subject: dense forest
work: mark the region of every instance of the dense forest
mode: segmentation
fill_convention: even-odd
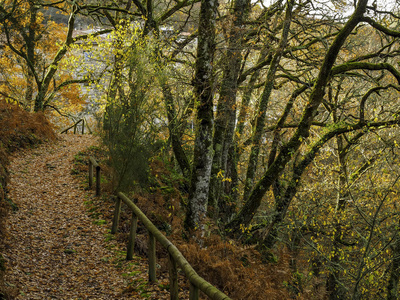
[[[399,153],[400,93],[400,14],[398,1],[296,0],[252,1],[176,0],[76,0],[72,1],[0,0],[0,101],[15,104],[34,114],[44,113],[56,127],[85,116],[97,128],[108,151],[114,191],[129,191],[148,188],[172,178],[154,178],[154,162],[159,159],[170,168],[169,177],[178,178],[179,209],[184,217],[184,239],[193,239],[200,249],[211,235],[257,250],[266,264],[287,260],[291,280],[281,287],[294,296],[315,299],[399,299],[400,261],[399,208],[397,203],[400,184]]]

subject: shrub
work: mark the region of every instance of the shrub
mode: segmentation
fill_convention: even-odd
[[[161,130],[162,122],[158,113],[160,104],[157,95],[157,89],[154,85],[156,68],[153,59],[153,51],[151,44],[144,41],[138,33],[120,32],[125,35],[131,45],[125,49],[117,49],[128,63],[115,72],[121,76],[115,75],[109,90],[103,126],[104,130],[104,142],[109,151],[111,166],[115,172],[114,177],[115,189],[126,192],[135,182],[143,185],[147,183],[149,171],[149,159],[157,146],[155,142]]]

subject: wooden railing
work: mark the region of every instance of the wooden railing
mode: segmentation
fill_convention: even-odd
[[[91,132],[91,131],[87,121],[85,119],[81,119],[77,121],[73,124],[73,125],[67,128],[62,131],[61,130],[61,134],[65,133],[67,134],[69,130],[74,129],[74,134],[78,133],[77,132],[77,128],[80,123],[82,123],[81,134],[84,134],[85,130],[85,123],[88,130],[90,134]]]
[[[132,216],[129,236],[127,248],[127,254],[126,259],[130,261],[133,257],[138,220],[140,220],[146,228],[149,236],[148,246],[149,282],[156,282],[156,241],[160,243],[169,253],[169,269],[170,291],[170,298],[173,300],[179,299],[178,292],[178,267],[181,269],[190,283],[189,296],[189,300],[199,300],[199,290],[213,300],[231,300],[228,296],[222,292],[198,275],[176,246],[164,236],[139,208],[135,205],[133,201],[124,194],[119,191],[115,204],[115,208],[111,232],[113,234],[117,233],[119,223],[121,207],[122,202],[128,206],[132,212]],[[98,166],[98,164],[91,156],[89,159],[89,165]],[[96,184],[101,179],[96,177]],[[90,187],[93,183],[89,178]],[[91,176],[89,170],[89,177]]]
[[[99,165],[93,157],[89,157],[89,188],[92,188],[93,184],[93,168],[95,168],[96,172],[96,196],[99,196],[100,194],[100,186],[101,180],[100,171],[101,169]]]

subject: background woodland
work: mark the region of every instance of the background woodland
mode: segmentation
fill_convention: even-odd
[[[110,172],[110,190],[133,192],[148,197],[156,193],[163,193],[154,217],[167,233],[187,242],[182,248],[195,247],[187,254],[194,262],[199,249],[213,249],[229,277],[214,284],[238,299],[257,299],[292,296],[307,299],[399,299],[400,250],[398,193],[400,173],[398,162],[399,149],[400,97],[399,45],[400,29],[399,1],[293,0],[260,1],[166,0],[69,1],[37,0],[0,0],[0,100],[4,107],[0,114],[0,122],[4,121],[9,110],[17,110],[10,102],[31,113],[34,120],[46,117],[59,129],[85,117],[102,137],[107,153]],[[12,135],[14,126],[1,127],[0,141],[8,148],[20,143]],[[238,293],[229,283],[240,281],[249,287],[255,273],[261,281],[247,295]],[[17,127],[26,120],[20,111],[9,121]],[[231,265],[223,259],[230,250],[238,259]],[[270,294],[261,288],[265,282],[270,283]],[[208,259],[199,257],[198,266]]]

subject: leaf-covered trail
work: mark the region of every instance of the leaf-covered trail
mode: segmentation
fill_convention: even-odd
[[[19,210],[9,214],[7,228],[9,232],[8,247],[5,257],[9,268],[5,278],[7,283],[20,289],[18,299],[123,299],[121,293],[126,286],[122,277],[111,263],[104,258],[113,255],[105,247],[104,235],[108,229],[103,226],[95,225],[85,212],[84,193],[79,187],[79,183],[71,176],[72,162],[75,154],[97,143],[96,139],[88,135],[63,135],[58,142],[53,145],[46,144],[36,149],[18,152],[12,159],[10,167],[11,181],[9,185],[9,196],[18,206]]]

